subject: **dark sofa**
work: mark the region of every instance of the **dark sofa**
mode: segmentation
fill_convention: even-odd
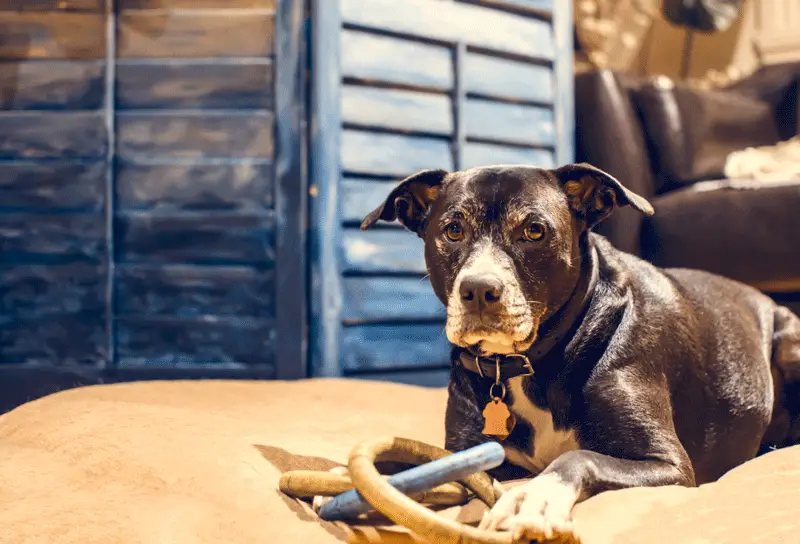
[[[800,183],[768,183],[751,180],[724,180],[724,162],[730,152],[752,146],[772,145],[798,134],[798,87],[800,64],[765,67],[751,76],[721,90],[705,91],[681,85],[662,77],[645,78],[604,71],[576,75],[577,160],[592,163],[617,177],[628,187],[651,200],[657,213],[647,219],[629,208],[620,210],[597,228],[618,247],[665,267],[688,267],[712,271],[755,286],[800,312]]]

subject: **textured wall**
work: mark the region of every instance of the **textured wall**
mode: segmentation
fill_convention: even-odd
[[[105,77],[107,70],[105,7],[100,0],[53,2],[4,2],[0,17],[0,139],[0,339],[0,360],[5,363],[103,366],[109,358],[107,295],[108,258],[105,208],[108,198],[107,183],[109,139],[106,111]]]
[[[275,222],[274,213],[274,1],[205,2],[118,0],[115,86],[116,125],[115,277],[117,357],[119,366],[159,365],[272,365],[274,361]]]
[[[303,164],[302,0],[115,0],[86,0],[12,0],[0,9],[0,190],[0,361],[11,364],[83,365],[123,372],[153,369],[225,370],[265,376],[305,375],[305,333],[304,290],[302,241],[306,190]],[[289,330],[282,341],[276,330]],[[277,352],[287,354],[277,365]]]

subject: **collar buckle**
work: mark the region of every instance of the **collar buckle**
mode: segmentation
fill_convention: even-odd
[[[528,369],[528,373],[524,374],[518,375],[524,377],[534,376],[534,370],[530,361],[526,355],[522,354],[506,354],[506,357],[518,357],[523,359],[523,365]]]

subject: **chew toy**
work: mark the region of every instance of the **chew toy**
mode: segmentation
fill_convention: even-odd
[[[491,469],[501,465],[505,458],[504,448],[496,442],[489,442],[407,470],[389,477],[387,482],[398,490],[408,495],[429,490],[441,484],[460,480],[473,473]],[[322,506],[319,512],[320,518],[327,521],[337,521],[351,519],[374,509],[355,489],[338,495]]]
[[[459,491],[465,488],[489,507],[493,506],[502,494],[502,487],[482,471],[499,466],[506,458],[501,444],[490,442],[456,454],[438,447],[406,438],[387,438],[358,444],[350,453],[346,473],[298,471],[287,472],[280,478],[279,489],[290,496],[308,498],[322,495],[334,497],[319,509],[320,517],[326,520],[342,520],[355,525],[359,524],[358,515],[374,509],[395,523],[404,526],[423,539],[440,544],[527,544],[528,540],[505,531],[487,531],[443,517],[414,500],[432,489],[448,499],[461,499],[456,504],[464,504],[469,496]],[[419,466],[388,477],[380,474],[375,467],[375,461],[390,461],[410,464]],[[447,483],[456,480],[462,485]]]

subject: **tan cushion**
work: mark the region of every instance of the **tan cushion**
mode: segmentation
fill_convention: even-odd
[[[345,461],[350,448],[358,441],[387,435],[406,436],[441,445],[446,392],[393,384],[341,380],[311,380],[299,382],[176,382],[111,385],[72,390],[34,401],[0,417],[0,524],[3,543],[149,544],[190,543],[333,543],[359,539],[339,525],[318,523],[307,506],[283,496],[275,489],[281,471],[300,468],[326,469]],[[720,482],[697,489],[638,489],[603,494],[579,506],[576,520],[586,543],[627,542],[753,542],[757,537],[772,542],[797,540],[795,514],[800,506],[800,449],[775,452],[732,472]],[[461,519],[474,519],[478,508],[462,510]],[[362,542],[377,530],[367,529],[359,533]]]

